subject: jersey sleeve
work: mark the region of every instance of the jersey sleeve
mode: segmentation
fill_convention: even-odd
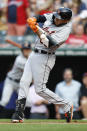
[[[37,22],[45,23],[43,22],[48,21],[52,21],[52,14],[50,13],[46,13],[48,14],[40,15],[34,16],[37,18]]]
[[[69,35],[71,32],[71,26],[67,26],[60,31],[61,32],[56,32],[55,35],[52,36],[53,39],[59,44],[63,43],[64,42],[68,39]]]
[[[43,15],[45,16],[47,21],[52,21],[53,14],[52,13],[48,13]]]

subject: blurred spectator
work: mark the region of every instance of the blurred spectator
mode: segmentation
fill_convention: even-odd
[[[64,8],[65,7],[71,8],[72,6],[72,0],[62,0]]]
[[[35,89],[34,85],[32,85],[29,90],[29,93],[27,99],[27,105],[26,105],[27,107],[29,103],[31,106],[31,111],[30,109],[31,114],[30,115],[30,119],[47,119],[48,118],[47,113],[48,113],[46,105],[48,102],[41,97],[35,93]]]
[[[54,0],[54,11],[58,10],[58,7],[59,9],[62,5],[61,1],[62,2],[61,0]]]
[[[53,0],[38,0],[37,3],[37,14],[43,15],[43,14],[47,13],[51,13],[53,10]]]
[[[75,23],[78,22],[87,18],[87,10],[83,10],[78,16],[73,19],[74,24]]]
[[[86,36],[87,34],[87,22],[84,27],[84,32]]]
[[[6,7],[7,0],[0,0],[0,9],[2,9],[2,8]]]
[[[39,14],[42,15],[46,13],[48,13],[52,12],[52,10],[53,0],[37,0],[39,1],[35,0],[30,0],[30,9],[31,11],[30,16],[34,16]]]
[[[79,119],[80,117],[78,113],[79,104],[79,100],[80,90],[81,84],[77,81],[73,79],[73,74],[72,69],[68,68],[64,70],[64,74],[63,75],[64,81],[61,82],[57,84],[55,91],[55,93],[59,95],[60,97],[64,99],[68,99],[72,101],[73,102],[74,110],[74,114],[73,119]],[[63,109],[58,107],[58,105],[56,105],[56,117],[57,119],[62,118],[63,119],[64,118],[64,114]]]
[[[7,30],[7,24],[6,21],[7,23],[6,16],[6,6],[7,0],[0,0],[0,31]]]
[[[35,16],[36,8],[37,1],[35,0],[31,0],[29,1],[30,3],[30,17],[31,17]]]
[[[87,73],[84,73],[83,75],[83,79],[82,80],[83,84],[81,88],[81,110],[85,119],[87,119]]]
[[[75,25],[74,29],[73,27],[74,31],[73,33],[75,34],[70,34],[69,38],[67,39],[66,43],[73,46],[81,46],[85,44],[87,44],[87,37],[84,33],[84,28],[83,24],[75,24]]]
[[[85,3],[80,0],[72,0],[72,4],[73,8],[72,9],[74,13],[77,13],[75,15],[80,13],[81,11],[86,9],[86,7]]]
[[[29,18],[30,13],[29,4],[28,0],[8,0],[8,35],[15,36],[23,36],[26,30],[26,20],[28,16]]]
[[[82,3],[83,1],[86,5],[87,8],[87,0],[82,0]]]
[[[55,12],[58,8],[62,7],[66,7],[71,8],[72,4],[72,0],[54,0],[54,10]]]
[[[87,0],[82,0],[82,2],[84,2],[87,8]]]
[[[76,34],[77,26],[78,23],[75,23],[75,21],[72,25],[72,30],[71,34]]]
[[[73,3],[72,5],[73,17],[79,14],[79,5],[77,3]]]

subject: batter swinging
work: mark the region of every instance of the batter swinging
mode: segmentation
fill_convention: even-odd
[[[64,110],[66,119],[68,123],[72,119],[73,111],[72,102],[65,100],[61,98],[57,95],[48,89],[46,87],[46,83],[47,83],[50,72],[52,69],[55,63],[55,53],[54,53],[57,48],[66,41],[71,31],[71,26],[72,26],[71,22],[72,12],[69,8],[65,8],[63,7],[56,10],[58,11],[50,14],[46,14],[41,16],[37,16],[36,18],[30,18],[27,20],[30,27],[38,36],[37,40],[36,41],[35,49],[34,50],[29,57],[25,66],[24,72],[20,82],[20,87],[18,99],[15,112],[12,119],[13,122],[22,122],[23,120],[23,113],[25,105],[26,98],[28,94],[30,84],[33,78],[34,82],[35,88],[37,94],[38,94],[45,99],[51,103],[56,104],[58,104],[62,106]],[[40,22],[44,23],[43,27],[43,31],[40,30],[37,25],[38,22]],[[44,32],[45,29],[45,34]]]

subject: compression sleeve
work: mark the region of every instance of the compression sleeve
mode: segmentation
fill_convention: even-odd
[[[56,45],[58,45],[58,42],[53,38],[49,35],[45,36],[48,38],[49,42],[49,47]]]

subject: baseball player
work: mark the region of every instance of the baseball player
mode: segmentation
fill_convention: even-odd
[[[2,110],[8,103],[10,99],[12,94],[14,91],[18,92],[19,88],[19,84],[21,77],[23,73],[24,67],[30,52],[31,52],[31,48],[30,45],[26,44],[24,44],[23,43],[22,47],[21,51],[22,49],[22,54],[16,57],[16,59],[13,66],[12,70],[7,73],[7,76],[5,80],[4,87],[1,100],[0,101],[0,111],[2,111]]]
[[[35,18],[30,18],[27,20],[28,24],[33,31],[38,35],[38,38],[37,38],[34,51],[32,52],[27,61],[24,69],[24,73],[23,74],[20,82],[20,86],[17,104],[16,105],[16,110],[13,116],[12,121],[13,122],[23,122],[23,113],[25,105],[27,95],[28,95],[29,88],[28,87],[30,86],[31,80],[33,77],[35,88],[36,93],[45,99],[49,102],[55,104],[61,105],[63,107],[65,114],[65,115],[67,122],[70,122],[72,118],[73,113],[73,109],[72,102],[63,99],[50,90],[46,88],[46,83],[47,83],[50,72],[52,69],[55,63],[55,52],[58,47],[66,41],[71,31],[71,26],[72,26],[71,22],[72,12],[69,8],[62,7],[57,10],[57,12],[54,12],[50,14],[46,14],[41,16],[40,15]],[[43,25],[43,29],[40,28],[37,23],[40,22],[44,23]],[[33,76],[29,77],[29,73],[33,74],[31,75]]]

